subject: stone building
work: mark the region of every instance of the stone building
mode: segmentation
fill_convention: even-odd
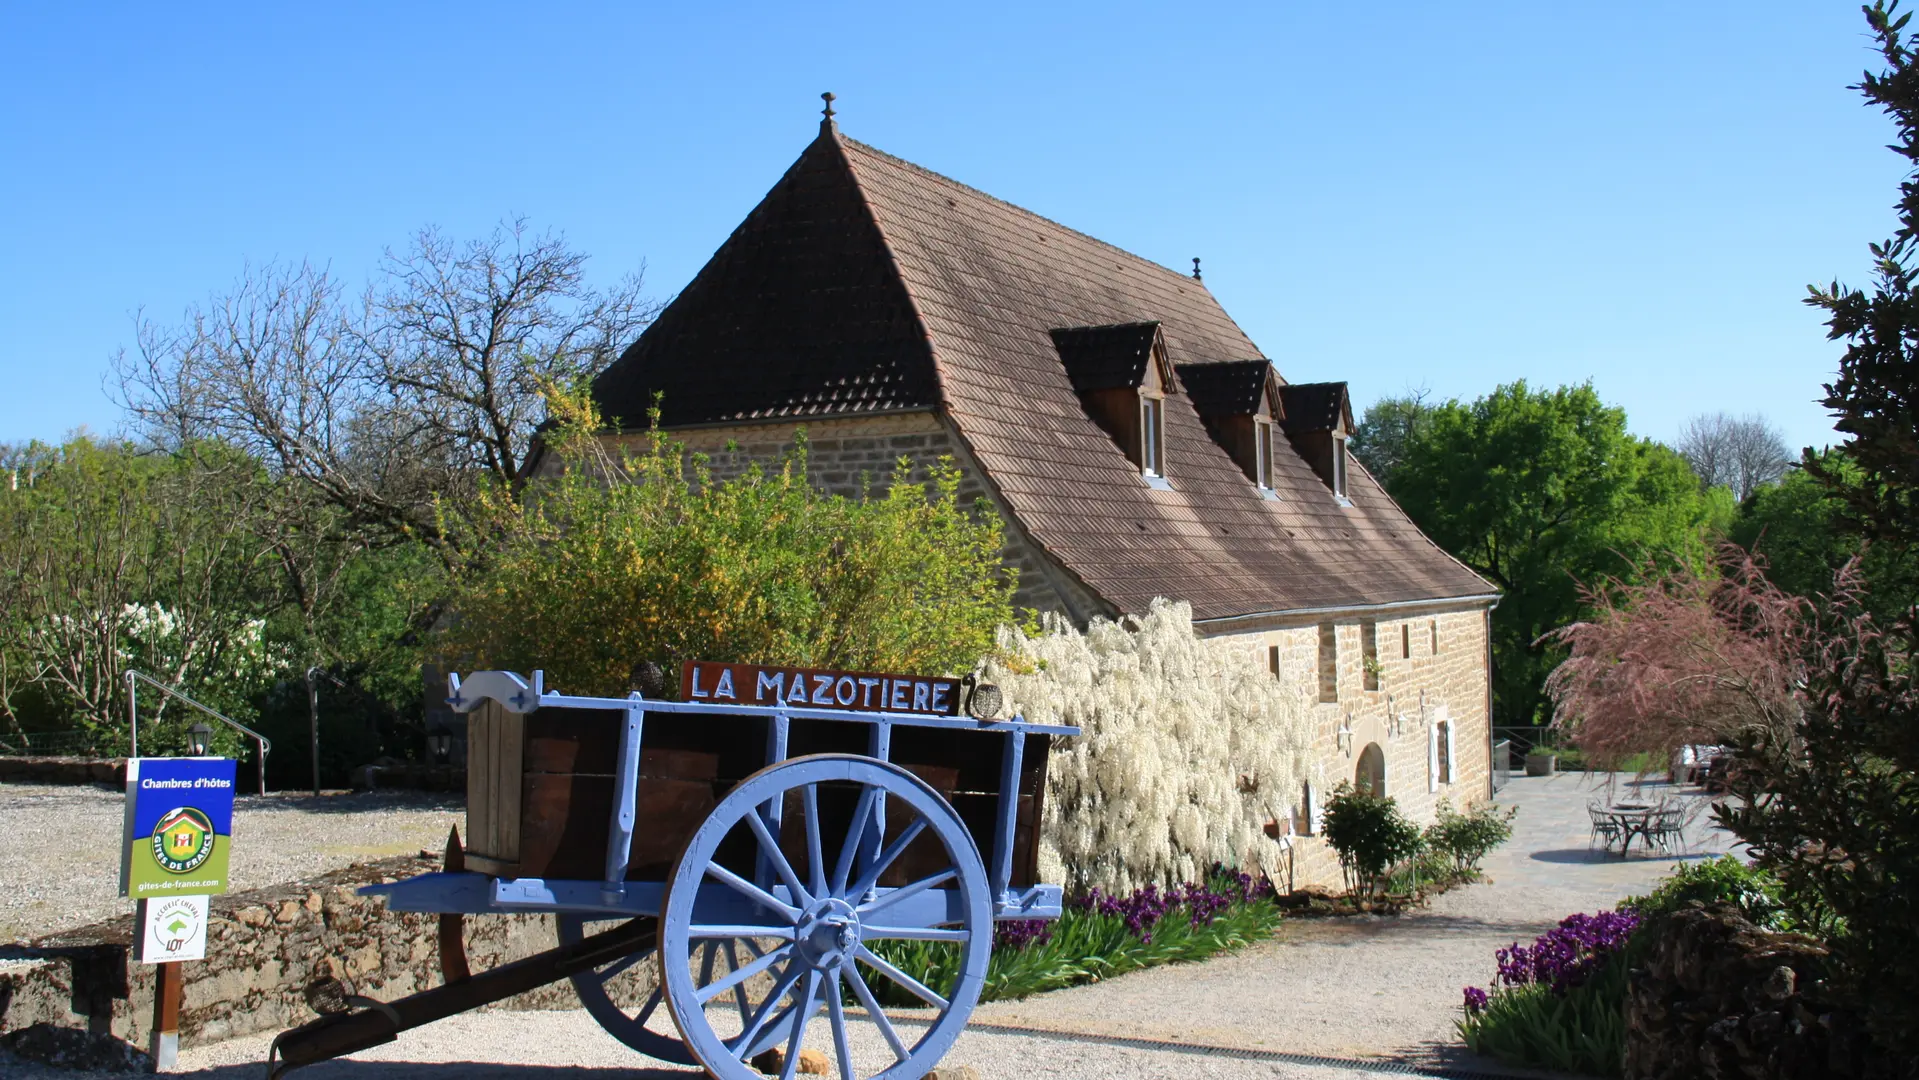
[[[1373,783],[1425,820],[1442,798],[1463,805],[1490,793],[1488,621],[1496,590],[1427,540],[1345,449],[1354,422],[1345,383],[1289,384],[1198,279],[1160,266],[842,136],[829,113],[815,139],[657,321],[593,383],[597,404],[638,440],[657,394],[662,428],[711,457],[719,475],[782,453],[805,428],[814,482],[849,493],[905,454],[923,460],[950,454],[964,470],[967,491],[990,500],[1007,523],[1007,560],[1021,569],[1020,605],[1061,612],[1078,622],[1142,610],[1158,595],[1190,602],[1198,628],[1224,648],[1253,650],[1316,705],[1321,778],[1290,823],[1298,883],[1338,881],[1337,867],[1313,832],[1323,789],[1342,779]]]

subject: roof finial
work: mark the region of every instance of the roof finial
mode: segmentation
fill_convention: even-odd
[[[1193,265],[1192,278],[1195,280],[1203,280],[1200,265],[1201,261],[1199,257],[1192,258]]]
[[[824,102],[822,126],[832,125],[834,121],[835,111],[832,104],[836,97],[831,91],[820,94]]]

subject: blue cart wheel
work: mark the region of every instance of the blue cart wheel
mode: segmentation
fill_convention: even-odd
[[[652,948],[620,958],[599,968],[575,974],[569,978],[582,1005],[603,1029],[628,1047],[660,1060],[683,1065],[697,1064],[686,1049],[666,1012],[660,1009],[662,991],[656,977],[654,990],[637,1006],[630,1009],[616,1002],[608,988],[612,980],[654,954]],[[628,916],[606,919],[563,913],[556,916],[557,937],[561,946],[573,944],[585,937],[627,920]],[[704,961],[710,968],[722,950],[714,947]]]
[[[761,1080],[752,1059],[772,1048],[784,1052],[782,1080],[792,1080],[802,1049],[823,1051],[841,1080],[918,1080],[932,1070],[962,1032],[983,988],[993,938],[992,905],[985,867],[965,823],[937,792],[909,772],[883,761],[852,755],[816,755],[777,763],[741,781],[695,832],[668,882],[660,935],[661,957],[688,957],[705,941],[753,942],[757,958],[730,975],[708,978],[691,963],[661,961],[665,1003],[690,1052],[717,1080]],[[944,994],[900,970],[869,947],[887,938],[954,943],[957,970]],[[897,888],[877,887],[878,881],[920,835],[929,833],[945,850],[939,868]],[[781,850],[769,810],[787,807],[791,795],[806,844],[805,879]],[[926,1004],[912,1009],[881,1005],[871,985],[879,979]],[[822,828],[822,794],[830,805],[849,810]],[[759,984],[743,1003],[730,1000],[749,981]],[[763,867],[760,882],[744,875],[752,866]]]

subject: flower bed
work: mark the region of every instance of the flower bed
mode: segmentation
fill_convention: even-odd
[[[1283,918],[1269,883],[1237,871],[1217,867],[1206,881],[1163,890],[1151,885],[1121,897],[1096,890],[1069,902],[1060,920],[1005,922],[998,926],[982,1000],[1014,999],[1168,963],[1203,959],[1270,936]],[[872,943],[876,953],[928,986],[946,993],[956,978],[957,949],[950,943],[888,940]],[[880,980],[873,989],[897,992],[890,981]],[[918,1000],[901,998],[899,1005]]]
[[[1496,951],[1497,972],[1492,988],[1466,987],[1460,1033],[1472,1051],[1511,1063],[1591,1075],[1616,1076],[1621,1070],[1625,1041],[1623,1005],[1628,965],[1619,958],[1641,920],[1637,912],[1627,909],[1587,915],[1573,914],[1528,946],[1517,944]]]

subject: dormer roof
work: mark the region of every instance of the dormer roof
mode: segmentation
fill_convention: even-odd
[[[1187,600],[1198,618],[1485,596],[1492,587],[1428,542],[1364,470],[1354,468],[1347,505],[1339,505],[1288,440],[1275,440],[1274,499],[1266,498],[1211,435],[1188,394],[1170,393],[1163,402],[1169,489],[1142,485],[1139,467],[1089,413],[1053,333],[1062,329],[1153,325],[1167,361],[1176,367],[1243,361],[1263,354],[1201,282],[852,140],[828,125],[673,302],[592,387],[601,411],[638,428],[656,391],[663,392],[662,424],[671,427],[936,410],[978,466],[985,486],[1032,544],[1116,611],[1143,611],[1156,595]],[[1144,331],[1113,332],[1127,346],[1110,355],[1136,365]]]
[[[1354,426],[1346,382],[1323,382],[1319,383],[1287,383],[1278,390],[1284,410],[1282,427],[1289,436],[1332,431],[1350,433]]]
[[[1075,391],[1081,393],[1116,388],[1137,388],[1149,382],[1149,374],[1156,373],[1162,386],[1173,384],[1172,371],[1165,358],[1165,348],[1158,321],[1052,329],[1049,333]]]
[[[1178,374],[1181,383],[1202,418],[1220,418],[1256,415],[1263,404],[1274,419],[1282,418],[1283,410],[1279,394],[1280,381],[1271,361],[1260,359],[1179,365]]]

